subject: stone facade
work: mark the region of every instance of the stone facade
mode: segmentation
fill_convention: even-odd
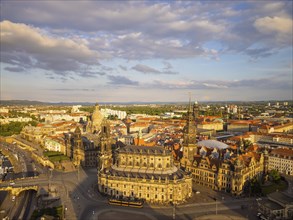
[[[261,154],[252,153],[252,152],[237,156],[232,158],[225,155],[227,151],[221,152],[222,156],[217,158],[213,156],[214,150],[208,150],[208,152],[205,156],[201,155],[196,155],[193,160],[192,165],[186,167],[187,170],[191,172],[194,180],[197,184],[205,186],[215,190],[219,190],[223,191],[230,192],[235,195],[239,195],[242,194],[246,181],[250,180],[255,177],[261,177],[264,171],[264,156]]]
[[[99,191],[106,194],[117,198],[126,197],[132,197],[146,200],[146,201],[154,203],[169,203],[167,202],[179,203],[183,202],[192,195],[192,181],[191,177],[181,170],[174,166],[172,155],[170,151],[158,146],[153,147],[139,146],[125,146],[119,150],[113,160],[107,156],[110,152],[105,152],[101,157],[110,159],[107,163],[105,159],[102,159],[103,163],[100,167],[98,175],[98,183]]]
[[[79,127],[77,127],[75,131],[75,132],[66,133],[64,134],[65,144],[65,155],[69,157],[75,166],[79,166],[80,165],[84,167],[97,167],[97,163],[98,149],[99,141],[97,141],[98,137],[97,135],[85,134],[83,136]]]
[[[180,162],[181,167],[185,168],[185,170],[191,172],[193,179],[196,183],[216,190],[220,190],[230,192],[235,195],[241,195],[248,180],[250,180],[255,177],[259,177],[264,173],[265,161],[264,155],[253,152],[248,152],[241,155],[232,152],[221,142],[213,140],[203,141],[200,143],[196,143],[196,132],[193,114],[190,105],[188,113],[188,118],[186,126],[184,130],[183,152],[183,156]],[[201,143],[206,143],[206,146],[205,146]]]

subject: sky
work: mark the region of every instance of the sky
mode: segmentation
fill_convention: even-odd
[[[31,100],[53,102],[175,102],[188,101],[190,93],[192,100],[203,101],[230,101],[285,100],[292,99],[292,18],[293,10],[292,1],[222,1],[60,1],[16,1],[1,0],[1,39],[1,100]]]

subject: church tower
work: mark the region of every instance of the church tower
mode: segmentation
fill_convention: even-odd
[[[98,166],[98,170],[102,170],[105,168],[109,168],[112,164],[112,140],[110,134],[110,127],[109,122],[105,119],[104,119],[101,125],[100,140],[100,150],[98,156],[99,165]]]
[[[191,100],[189,98],[189,108],[187,114],[187,120],[185,128],[184,126],[183,147],[183,157],[181,160],[181,166],[186,167],[187,165],[191,165],[193,161],[193,156],[197,153],[196,138],[196,128],[195,123],[194,114],[192,110],[191,104]]]
[[[73,161],[74,165],[78,166],[80,165],[84,165],[85,155],[83,147],[82,139],[81,135],[81,131],[79,127],[76,127],[75,131],[74,132],[74,138],[73,155]]]

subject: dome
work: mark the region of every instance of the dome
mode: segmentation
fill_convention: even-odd
[[[225,149],[229,147],[228,145],[222,142],[215,140],[204,140],[199,142],[198,141],[197,145],[202,147],[204,146],[210,148]]]
[[[104,118],[104,117],[100,111],[99,108],[98,104],[97,106],[96,104],[95,109],[92,115],[92,126],[94,129],[95,130],[100,130],[101,125]]]

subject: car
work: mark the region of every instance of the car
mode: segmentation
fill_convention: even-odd
[[[258,217],[262,215],[262,213],[257,213],[257,215]]]
[[[196,194],[200,194],[200,191],[196,191]]]
[[[10,182],[9,185],[13,186],[14,184],[15,186],[15,182]]]

